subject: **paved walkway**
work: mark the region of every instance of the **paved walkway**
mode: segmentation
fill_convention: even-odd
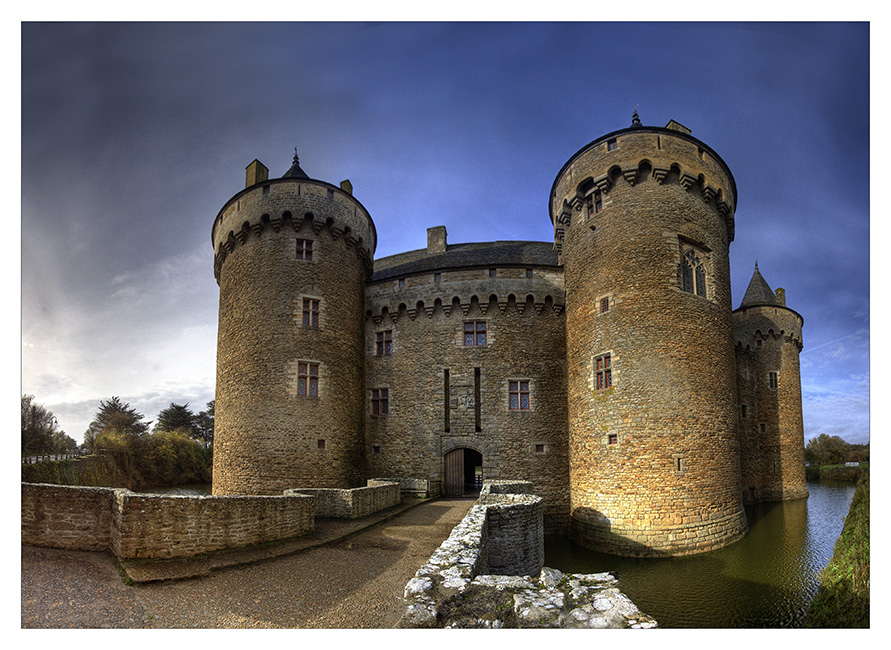
[[[110,554],[22,546],[22,628],[395,628],[404,610],[402,595],[405,584],[470,509],[473,499],[442,499],[422,502],[414,501],[360,521],[319,520],[314,534],[293,542],[244,552],[222,553],[205,560],[154,562],[124,567],[136,584],[126,587]]]

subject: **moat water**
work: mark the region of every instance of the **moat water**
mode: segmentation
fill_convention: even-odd
[[[545,544],[545,565],[567,572],[585,573],[615,571],[622,591],[644,612],[654,617],[663,628],[786,628],[800,625],[819,586],[819,574],[831,558],[856,488],[853,482],[821,480],[808,483],[810,497],[790,502],[759,504],[746,509],[750,530],[743,539],[727,547],[707,553],[679,558],[655,559],[631,559],[593,552],[574,544],[564,537],[547,537]]]

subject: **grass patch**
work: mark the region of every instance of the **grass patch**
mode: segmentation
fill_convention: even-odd
[[[858,484],[841,534],[835,545],[832,559],[821,575],[821,584],[805,623],[805,627],[826,628],[869,628],[870,585],[869,568],[870,541],[869,528],[870,515],[869,478],[867,474]]]

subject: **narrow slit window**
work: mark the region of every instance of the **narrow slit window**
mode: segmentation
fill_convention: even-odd
[[[596,390],[603,390],[612,387],[611,368],[611,354],[606,354],[595,358],[594,364],[595,376],[595,386]]]

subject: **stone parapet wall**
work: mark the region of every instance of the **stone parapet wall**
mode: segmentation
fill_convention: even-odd
[[[22,483],[22,543],[37,546],[96,551],[111,550],[119,559],[188,557],[218,550],[292,538],[310,533],[314,528],[314,498],[304,495],[262,496],[168,496],[137,494],[125,489],[98,488]]]
[[[520,480],[484,484],[479,500],[405,587],[406,612],[398,626],[409,628],[461,627],[465,628],[538,627],[586,628],[655,627],[656,621],[639,611],[633,603],[617,589],[616,579],[608,573],[576,576],[543,567],[543,503],[540,497],[521,493],[529,484]]]
[[[21,513],[22,543],[32,545],[84,551],[101,551],[110,548],[111,544],[113,515],[115,503],[115,489],[109,488],[61,486],[57,485],[22,483]]]
[[[379,480],[369,480],[366,487],[347,489],[328,489],[298,488],[286,490],[285,495],[309,495],[315,498],[315,516],[321,517],[354,519],[367,516],[399,504],[402,500],[399,480],[391,482],[386,482]]]
[[[399,483],[402,496],[409,496],[419,498],[435,498],[442,495],[442,481],[438,480],[434,480],[413,478],[374,478],[367,481],[368,486],[384,483]]]

